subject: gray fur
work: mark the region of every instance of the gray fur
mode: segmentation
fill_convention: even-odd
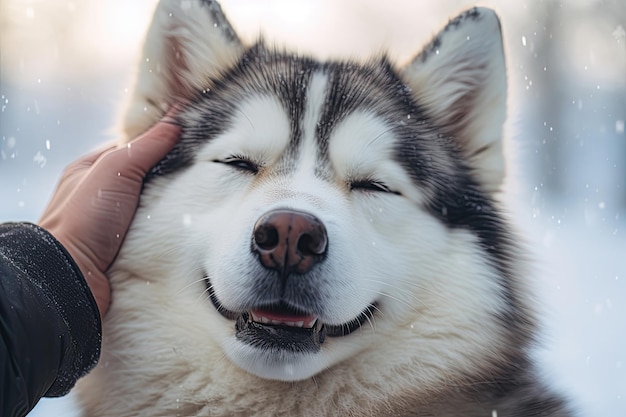
[[[183,81],[186,86],[204,86],[185,97],[186,105],[177,117],[183,132],[179,144],[150,172],[136,230],[132,230],[111,274],[116,297],[105,326],[115,336],[104,344],[106,357],[122,363],[102,366],[86,381],[83,395],[91,413],[105,415],[109,410],[94,393],[116,393],[117,378],[146,383],[132,387],[138,392],[115,409],[131,414],[174,411],[167,396],[179,389],[191,398],[176,403],[175,412],[186,415],[234,415],[474,417],[568,417],[573,415],[566,400],[543,383],[530,354],[536,342],[538,322],[526,281],[526,260],[517,235],[503,214],[496,194],[502,178],[493,179],[500,166],[502,109],[498,107],[506,92],[502,75],[492,84],[489,76],[471,78],[459,95],[457,86],[429,92],[429,82],[439,75],[433,69],[454,65],[458,49],[479,64],[453,72],[462,79],[484,67],[491,56],[474,57],[477,51],[464,52],[457,35],[484,23],[499,37],[499,22],[491,10],[473,9],[450,21],[440,34],[407,66],[397,66],[381,55],[366,62],[346,61],[323,62],[266,46],[262,41],[239,51],[239,39],[215,1],[201,1],[201,10],[208,11],[207,22],[222,31],[211,51],[236,50],[225,64],[213,63],[209,77]],[[276,164],[243,171],[245,187],[254,190],[278,182],[269,201],[302,201],[310,207],[325,206],[323,197],[283,187],[295,172],[308,144],[305,139],[307,103],[311,101],[313,79],[317,76],[327,80],[313,134],[317,160],[311,178],[350,202],[352,186],[369,178],[339,178],[332,161],[332,141],[343,122],[363,112],[390,129],[392,161],[409,180],[412,189],[405,193],[392,187],[364,191],[383,194],[386,203],[404,204],[415,217],[429,217],[426,226],[442,231],[448,239],[460,238],[477,257],[482,274],[465,281],[481,287],[485,279],[492,283],[486,318],[490,327],[488,356],[476,351],[479,341],[470,346],[461,369],[449,364],[457,352],[427,351],[430,361],[423,365],[418,352],[434,338],[448,338],[461,346],[475,335],[482,335],[481,322],[470,328],[455,328],[440,322],[419,334],[409,333],[407,323],[398,324],[397,333],[414,337],[415,345],[390,346],[397,356],[387,357],[385,341],[379,341],[376,325],[386,322],[390,300],[363,306],[372,314],[348,338],[371,337],[375,357],[389,363],[363,363],[366,349],[308,378],[297,380],[262,379],[217,354],[222,360],[210,364],[186,362],[187,356],[216,346],[181,346],[194,352],[179,352],[148,338],[134,339],[137,329],[151,335],[140,315],[157,307],[132,296],[145,290],[138,278],[148,268],[157,282],[150,290],[179,278],[184,285],[186,277],[171,276],[159,277],[159,265],[137,266],[156,253],[144,253],[141,247],[162,238],[157,233],[177,239],[191,230],[172,231],[168,216],[180,215],[161,208],[170,204],[177,210],[186,209],[167,199],[174,183],[195,167],[224,162],[199,160],[202,150],[242,122],[241,104],[255,96],[276,99],[289,120],[289,143]],[[320,318],[332,299],[333,281],[345,282],[328,272],[334,267],[325,258],[307,273],[279,286],[273,273],[253,262],[236,265],[238,275],[254,277],[245,288],[239,288],[239,308],[244,311],[286,299]],[[199,291],[194,300],[201,302],[200,317],[187,317],[194,324],[212,315],[220,297],[211,282],[214,272],[196,266],[192,271],[201,275],[183,289]],[[476,135],[483,98],[493,100],[496,115],[489,121],[488,138]],[[278,363],[300,358],[297,346],[286,349],[277,348],[263,358]],[[385,236],[394,250],[381,260],[392,270],[405,247],[394,246],[396,236]],[[157,347],[168,374],[146,359],[140,346]],[[497,62],[488,71],[504,70],[500,39],[495,39],[487,50]],[[414,297],[409,311],[417,323],[436,305],[419,306],[420,297]],[[152,210],[163,216],[160,231],[141,217]],[[181,248],[163,240],[164,262]],[[450,273],[444,258],[428,276]],[[143,371],[133,380],[125,363],[135,363]],[[141,395],[154,385],[165,387],[161,395]],[[450,122],[445,111],[445,101],[460,116]],[[440,302],[463,305],[464,299],[434,298]],[[420,244],[427,245],[429,237],[413,231]],[[172,100],[172,96],[148,98],[155,102]],[[322,343],[306,357],[314,361]],[[436,386],[410,382],[437,380]],[[343,221],[319,210],[335,223]],[[216,378],[211,373],[215,368],[224,372]],[[194,194],[197,190],[174,190],[180,193]],[[329,251],[335,250],[336,241],[330,239]],[[480,51],[481,44],[471,43],[470,47]],[[232,320],[237,311],[222,315]],[[240,247],[250,247],[250,242],[244,240]],[[425,375],[435,369],[440,375]],[[331,338],[341,344],[342,336]],[[498,167],[490,171],[483,164]],[[408,196],[413,189],[419,197]],[[206,281],[206,289],[197,284]]]

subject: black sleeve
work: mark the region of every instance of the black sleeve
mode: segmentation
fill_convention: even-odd
[[[101,323],[97,305],[89,288],[79,269],[63,246],[44,229],[29,223],[0,224],[0,416],[22,416],[32,409],[42,396],[63,396],[72,388],[78,379],[94,367],[99,358],[101,339]]]

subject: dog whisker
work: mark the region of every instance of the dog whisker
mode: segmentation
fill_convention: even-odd
[[[205,283],[206,281],[207,280],[203,277],[192,281],[187,284],[184,286],[178,289],[175,293],[177,295],[181,293],[187,289],[196,285],[200,283]]]
[[[256,128],[248,115],[240,108],[238,108],[239,113],[241,113],[248,122],[254,131]]]

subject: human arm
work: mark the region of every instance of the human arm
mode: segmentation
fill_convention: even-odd
[[[178,138],[179,128],[170,119],[161,122],[132,142],[129,147],[113,148],[92,154],[73,163],[65,170],[54,195],[39,223],[41,227],[22,223],[1,225],[0,240],[0,415],[25,415],[42,396],[58,396],[66,394],[79,378],[94,367],[99,357],[101,333],[100,318],[107,312],[111,294],[105,273],[117,254],[137,206],[144,176],[174,145]]]
[[[54,396],[64,395],[82,375],[95,366],[100,352],[101,331],[100,318],[95,301],[80,271],[68,253],[58,241],[42,228],[30,223],[9,223],[0,225],[0,408],[2,416],[23,416],[45,395]]]

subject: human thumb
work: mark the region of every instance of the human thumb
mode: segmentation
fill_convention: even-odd
[[[126,152],[121,152],[119,163],[128,170],[143,178],[149,171],[156,164],[171,150],[178,140],[180,135],[181,129],[172,117],[168,114],[148,130],[130,142],[126,146]],[[122,149],[117,150],[122,151]]]

